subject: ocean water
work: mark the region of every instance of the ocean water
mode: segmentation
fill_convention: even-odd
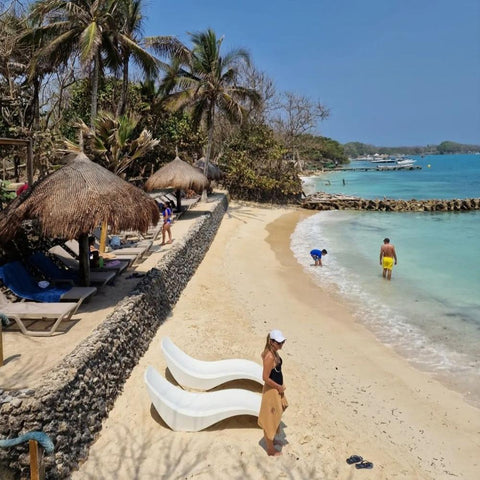
[[[480,405],[480,211],[455,213],[417,213],[332,211],[318,213],[300,222],[291,237],[291,248],[298,261],[320,286],[339,292],[353,306],[357,320],[370,328],[382,342],[389,345],[418,367],[432,372],[452,387],[463,393],[473,404]],[[426,167],[417,171],[367,172],[339,172],[320,177],[308,179],[310,188],[326,191],[326,181],[330,193],[342,193],[374,198],[386,196],[392,198],[463,198],[480,197],[480,155],[460,155],[456,156],[430,156],[417,160]],[[384,237],[389,237],[396,248],[399,263],[394,268],[391,283],[382,278],[379,257],[380,247]],[[308,252],[313,248],[328,249],[323,268],[315,268]]]

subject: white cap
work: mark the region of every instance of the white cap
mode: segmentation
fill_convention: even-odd
[[[275,329],[270,332],[270,339],[271,339],[279,343],[284,342],[286,339],[280,330],[276,329]]]

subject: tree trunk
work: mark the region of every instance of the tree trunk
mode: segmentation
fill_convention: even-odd
[[[40,81],[37,75],[33,79],[33,130],[38,131],[40,124],[40,101],[39,97],[40,93]]]
[[[208,140],[206,153],[204,165],[204,175],[207,176],[208,168],[210,160],[212,149],[213,144],[214,124],[214,105],[209,113],[209,121],[206,122],[209,126],[208,135]],[[201,202],[207,202],[207,189],[205,188],[202,192]]]
[[[86,234],[81,234],[78,240],[79,246],[79,270],[80,282],[81,286],[90,286],[90,258],[88,240],[88,233],[84,233]]]
[[[98,88],[99,78],[99,72],[100,62],[98,50],[94,57],[94,62],[93,69],[91,77],[91,89],[92,87],[91,96],[91,107],[90,128],[94,129],[95,120],[97,115]]]
[[[128,95],[129,73],[129,55],[127,55],[124,61],[123,70],[123,75],[122,86],[121,97],[119,105],[117,111],[117,116],[123,115],[125,112],[127,107]]]

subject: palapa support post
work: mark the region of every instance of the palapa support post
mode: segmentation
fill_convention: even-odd
[[[3,340],[2,323],[0,319],[0,321],[0,367],[3,366]]]
[[[181,209],[181,190],[179,189],[177,189],[175,193],[177,205],[177,210],[180,215]]]
[[[43,456],[44,450],[42,446],[40,446],[36,440],[29,440],[30,469],[30,474],[31,480],[45,480],[45,470],[43,462]]]
[[[90,255],[88,241],[88,232],[80,235],[78,239],[79,247],[79,266],[80,282],[82,286],[90,286]]]
[[[100,253],[104,253],[106,248],[106,244],[107,236],[108,226],[106,221],[103,221],[101,227],[101,233],[99,247],[99,251]]]

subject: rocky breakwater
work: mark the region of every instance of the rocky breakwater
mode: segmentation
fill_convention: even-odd
[[[358,197],[348,196],[337,194],[329,194],[322,192],[318,192],[308,196],[302,201],[301,207],[312,210],[354,210],[389,211],[406,212],[410,211],[419,212],[442,212],[480,210],[480,198],[462,199],[454,199],[398,200],[385,198],[371,200]]]

